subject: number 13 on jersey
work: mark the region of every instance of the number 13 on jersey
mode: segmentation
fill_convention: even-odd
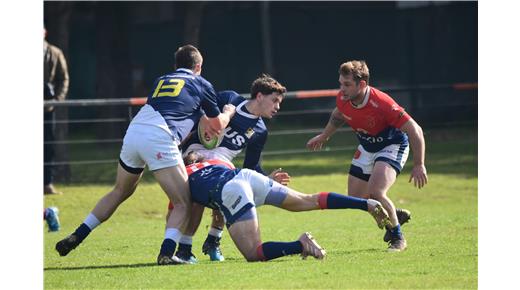
[[[183,87],[184,87],[185,81],[182,79],[161,79],[158,83],[154,92],[152,96],[152,98],[159,97],[177,97],[180,93]]]

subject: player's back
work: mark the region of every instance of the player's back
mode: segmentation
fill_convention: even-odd
[[[189,133],[202,114],[201,106],[205,109],[206,113],[209,117],[215,117],[220,113],[216,103],[216,94],[211,84],[202,77],[194,74],[190,70],[181,68],[172,73],[161,76],[155,82],[154,86],[147,99],[147,103],[141,110],[131,123],[148,124],[155,125],[161,127],[167,127],[175,139],[182,141]]]
[[[189,177],[189,181],[192,200],[193,201],[211,208],[216,208],[216,200],[219,199],[223,186],[237,174],[241,169],[235,169],[233,165],[221,160],[215,159],[211,160],[206,160],[202,162],[192,164],[186,167]]]

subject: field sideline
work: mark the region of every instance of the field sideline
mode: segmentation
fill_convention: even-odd
[[[150,182],[142,183],[131,198],[119,208],[110,221],[97,228],[84,243],[66,257],[60,257],[54,250],[55,243],[75,229],[101,196],[111,188],[110,184],[59,185],[65,194],[61,196],[46,196],[44,202],[46,206],[59,206],[62,229],[57,233],[44,233],[44,289],[81,289],[164,288],[168,289],[191,288],[224,288],[228,289],[249,288],[339,288],[409,288],[420,289],[443,288],[477,288],[478,252],[477,136],[475,130],[443,133],[429,135],[427,159],[430,183],[423,189],[418,190],[408,183],[411,157],[402,175],[389,193],[396,205],[412,210],[412,221],[403,228],[409,247],[404,253],[386,253],[386,245],[382,240],[383,233],[367,213],[353,210],[335,210],[292,213],[268,206],[260,207],[259,214],[263,241],[293,241],[303,232],[309,230],[327,251],[328,257],[323,261],[301,260],[297,255],[262,263],[247,263],[236,249],[226,231],[221,245],[227,261],[213,264],[200,250],[210,222],[208,210],[194,240],[194,252],[200,261],[198,265],[164,267],[156,266],[155,261],[163,236],[165,212],[167,204],[166,197],[157,184]],[[271,169],[281,166],[289,171],[293,177],[291,187],[304,192],[333,191],[345,193],[346,171],[352,152],[331,152],[329,153],[296,155],[287,157],[271,156],[264,163],[264,167]]]

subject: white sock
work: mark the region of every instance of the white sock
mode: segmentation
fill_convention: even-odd
[[[221,238],[223,233],[223,230],[218,229],[211,227],[208,233],[209,235],[219,238]]]
[[[179,243],[190,245],[192,245],[193,242],[192,241],[193,236],[182,235],[182,236],[179,241]]]
[[[100,223],[100,221],[91,213],[89,213],[89,214],[86,218],[83,223],[84,223],[92,230],[96,228]]]
[[[379,202],[373,199],[367,199],[367,205],[374,207],[379,203]]]
[[[174,228],[167,228],[165,232],[165,239],[170,239],[176,242],[177,243],[179,243],[179,239],[180,240],[182,235],[180,231],[178,229]]]

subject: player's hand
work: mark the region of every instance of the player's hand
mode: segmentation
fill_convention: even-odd
[[[314,151],[321,150],[323,146],[328,139],[326,138],[321,134],[318,135],[312,138],[307,142],[306,147],[310,150]]]
[[[234,105],[230,104],[226,104],[223,108],[222,113],[227,114],[228,114],[230,118],[234,115],[236,111],[236,107]]]
[[[283,185],[287,185],[290,181],[290,177],[288,173],[282,170],[282,168],[279,168],[275,170],[268,176],[271,178],[275,181]]]
[[[208,141],[209,140],[215,136],[217,136],[220,134],[220,130],[215,129],[211,124],[209,119],[206,115],[202,115],[199,121],[201,124],[202,128],[204,132],[204,139],[205,137]]]
[[[414,185],[414,186],[419,188],[419,189],[426,185],[428,181],[428,178],[426,168],[424,165],[414,165],[414,166],[411,173],[409,181],[410,183],[413,179]]]

